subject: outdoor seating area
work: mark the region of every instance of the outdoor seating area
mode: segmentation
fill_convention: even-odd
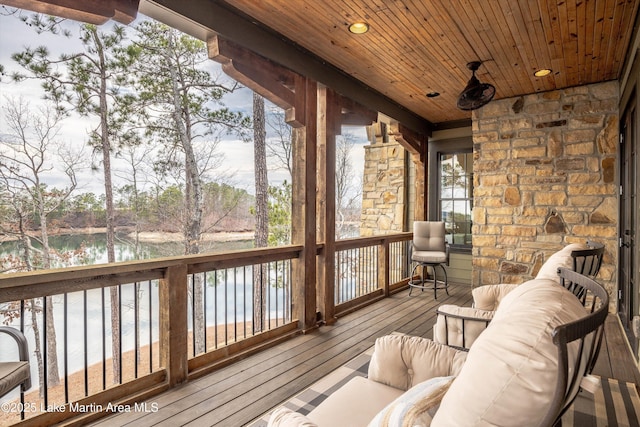
[[[584,248],[568,246],[549,259],[537,278],[517,286],[505,297],[493,316],[489,327],[470,341],[468,350],[439,343],[437,329],[433,340],[396,335],[377,339],[366,379],[359,377],[350,381],[305,417],[285,408],[274,411],[269,422],[269,427],[300,425],[332,426],[343,423],[354,426],[403,425],[474,425],[479,422],[507,426],[539,425],[555,426],[573,402],[582,386],[593,392],[593,385],[588,386],[591,372],[600,348],[609,299],[603,287],[593,280],[564,266],[571,261],[571,250]],[[580,297],[571,294],[568,284],[579,291]],[[634,401],[640,409],[640,401],[636,392]],[[553,268],[557,276],[547,276]],[[584,307],[587,298],[590,304]]]
[[[534,427],[640,427],[640,0],[475,2],[331,0],[322,1],[180,0],[0,0],[3,41],[0,75],[10,97],[2,97],[0,125],[0,315],[0,405],[0,426],[366,427]],[[21,126],[22,97],[43,115],[56,113],[55,123],[44,120]]]

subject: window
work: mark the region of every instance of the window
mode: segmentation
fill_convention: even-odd
[[[430,141],[429,148],[429,182],[427,191],[428,195],[428,220],[445,221],[447,239],[453,252],[470,252],[472,244],[473,175],[473,144],[470,136],[458,138]]]
[[[452,245],[471,246],[471,235],[473,196],[473,153],[468,153],[438,153],[439,190],[438,201],[438,219],[445,222],[448,242]]]

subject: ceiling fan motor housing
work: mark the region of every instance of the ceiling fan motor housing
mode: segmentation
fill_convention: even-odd
[[[460,94],[458,98],[457,105],[461,110],[474,110],[479,108],[491,101],[495,94],[495,87],[488,83],[481,83],[474,74],[481,64],[478,60],[467,64],[468,69],[472,70],[472,76],[464,89]]]

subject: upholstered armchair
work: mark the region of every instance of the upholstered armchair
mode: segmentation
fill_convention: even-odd
[[[12,327],[4,326],[0,326],[0,333],[8,335],[15,340],[18,347],[18,360],[14,361],[0,362],[0,398],[18,386],[21,386],[21,391],[25,391],[31,388],[31,380],[27,340],[22,332]]]
[[[486,328],[503,298],[520,284],[497,284],[477,287],[472,290],[473,303],[472,307],[462,307],[454,305],[441,305],[437,310],[437,319],[433,332],[434,341],[459,348],[468,349],[482,331]],[[604,245],[588,240],[586,244],[571,244],[550,256],[537,273],[535,279],[551,279],[560,285],[562,284],[579,297],[579,289],[573,289],[570,281],[561,282],[557,269],[562,267],[575,271],[593,279],[598,273],[601,265],[604,252]]]

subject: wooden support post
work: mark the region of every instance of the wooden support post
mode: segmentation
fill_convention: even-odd
[[[387,297],[390,295],[389,284],[390,286],[390,258],[389,243],[386,239],[382,244],[378,246],[378,280],[379,288],[383,288],[384,296]]]
[[[331,89],[321,86],[318,90],[318,195],[317,199],[318,217],[318,240],[324,242],[323,250],[318,258],[318,276],[317,301],[322,320],[327,324],[335,323],[335,266],[336,202],[335,185],[336,163],[336,135],[340,134],[341,122],[341,116],[340,97]]]
[[[186,381],[188,373],[187,335],[188,331],[187,322],[188,289],[187,282],[187,265],[169,266],[164,277],[159,282],[159,338],[160,364],[168,370],[168,382],[171,387],[182,382]]]
[[[295,83],[295,105],[292,111],[295,116],[291,118],[291,123],[301,123],[305,126],[293,129],[297,134],[293,149],[292,216],[292,243],[304,245],[299,259],[293,263],[293,281],[294,285],[293,310],[298,319],[300,329],[306,331],[316,327],[316,283],[317,277],[316,254],[316,195],[317,125],[316,121],[317,109],[317,83],[300,76],[296,76]]]

